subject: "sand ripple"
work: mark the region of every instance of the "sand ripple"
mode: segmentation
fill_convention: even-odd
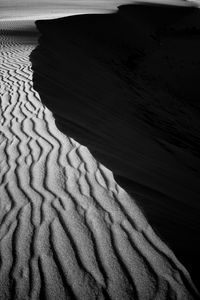
[[[116,183],[111,172],[94,160],[87,148],[64,135],[56,128],[52,114],[41,102],[32,85],[32,73],[29,56],[36,44],[36,38],[9,36],[3,31],[0,37],[1,51],[0,61],[1,65],[0,76],[0,215],[0,299],[7,299],[120,299],[195,299],[195,289],[185,268],[181,265],[167,246],[157,238],[134,202]]]

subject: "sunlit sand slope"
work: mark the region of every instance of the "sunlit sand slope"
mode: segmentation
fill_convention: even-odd
[[[125,299],[195,299],[196,292],[189,275],[170,250],[157,238],[134,202],[114,181],[112,173],[94,159],[86,148],[63,134],[56,128],[52,114],[41,102],[37,93],[33,90],[31,64],[28,57],[36,44],[36,38],[25,36],[10,36],[3,32],[0,37],[1,48],[0,61],[0,165],[0,300],[15,299],[86,299]]]

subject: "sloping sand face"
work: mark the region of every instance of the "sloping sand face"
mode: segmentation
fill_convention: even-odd
[[[149,222],[171,248],[199,286],[200,252],[200,187],[199,183],[200,157],[200,108],[199,103],[200,93],[198,81],[200,77],[200,10],[195,8],[154,5],[124,5],[116,13],[104,15],[87,15],[48,20],[37,20],[36,25],[41,34],[39,45],[31,54],[33,74],[33,86],[39,92],[42,102],[54,113],[56,125],[64,133],[72,137],[90,150],[94,157],[112,171],[116,180],[134,199],[143,210]]]
[[[88,149],[63,134],[56,128],[52,114],[41,102],[32,85],[32,73],[29,55],[36,45],[36,38],[25,35],[12,36],[3,31],[0,37],[1,48],[0,59],[1,66],[0,81],[0,187],[0,300],[13,299],[78,299],[82,300],[95,299],[181,299],[196,299],[197,293],[189,275],[170,250],[154,233],[134,201],[116,183],[111,172],[93,158]]]

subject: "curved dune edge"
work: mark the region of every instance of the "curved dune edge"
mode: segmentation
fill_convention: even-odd
[[[0,38],[1,47],[0,124],[0,200],[0,299],[6,299],[160,299],[195,299],[197,292],[186,269],[181,265],[172,252],[154,233],[134,201],[114,180],[111,172],[93,158],[87,148],[64,135],[56,128],[52,114],[41,102],[32,85],[32,74],[29,56],[36,44],[35,38],[9,36],[4,33]]]

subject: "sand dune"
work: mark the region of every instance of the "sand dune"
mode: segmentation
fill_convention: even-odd
[[[198,79],[200,75],[199,63],[200,43],[199,35],[200,31],[199,10],[195,8],[149,5],[120,6],[117,13],[104,15],[91,15],[77,16],[45,21],[37,21],[36,24],[41,34],[38,47],[31,55],[34,73],[33,78],[34,87],[39,92],[42,102],[53,112],[57,126],[61,131],[87,146],[96,159],[112,170],[115,178],[137,202],[144,212],[150,223],[168,244],[190,272],[195,281],[199,285],[200,254],[199,192],[199,170],[200,164],[199,153],[200,149],[199,136],[200,119],[199,114],[199,96]]]
[[[37,92],[33,89],[31,65],[29,55],[36,45],[36,37],[26,35],[14,36],[5,31],[0,34],[1,51],[0,56],[1,69],[0,74],[0,219],[0,299],[82,299],[145,299],[196,299],[198,294],[187,271],[170,250],[155,234],[134,201],[115,181],[111,172],[93,158],[88,149],[62,133],[57,129],[52,113],[43,105]]]

